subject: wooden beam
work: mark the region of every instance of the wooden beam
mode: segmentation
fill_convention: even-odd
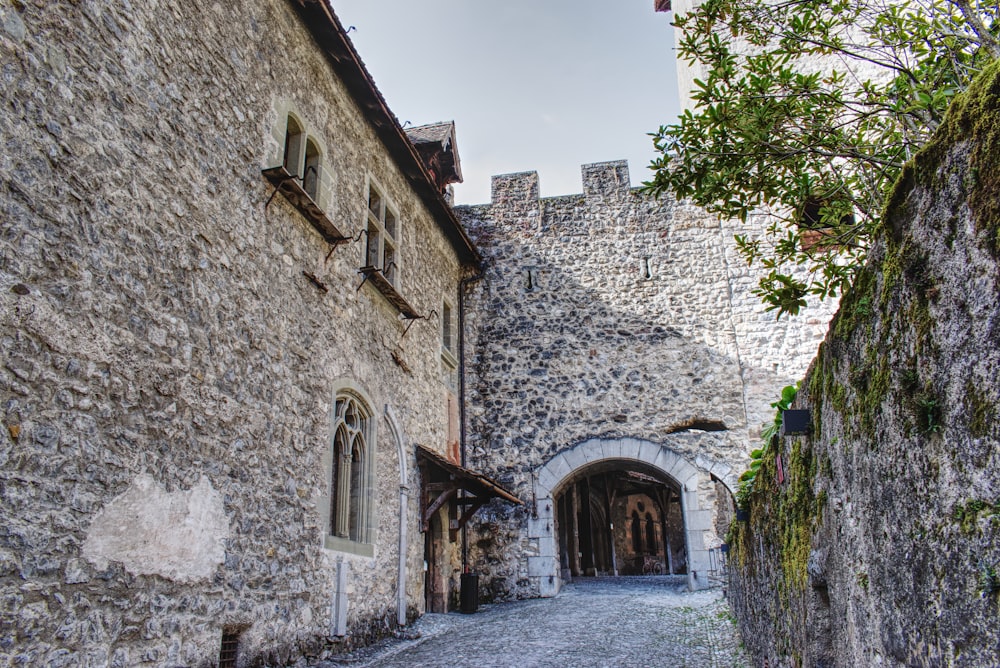
[[[468,507],[458,521],[457,529],[460,530],[465,526],[469,519],[484,505],[485,501],[481,500],[472,501],[472,506]]]
[[[608,480],[608,474],[604,473],[604,478],[606,509],[609,532],[610,550],[613,573],[616,578],[619,574],[617,563],[612,509],[616,495],[616,490],[614,490]]]
[[[446,503],[457,494],[457,487],[453,487],[442,492],[426,510],[423,516],[423,530],[427,531],[429,527],[430,518]]]

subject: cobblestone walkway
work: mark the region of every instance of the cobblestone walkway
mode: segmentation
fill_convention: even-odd
[[[742,649],[726,602],[719,591],[686,592],[682,579],[666,577],[580,579],[566,586],[556,598],[482,606],[477,614],[427,614],[412,627],[421,636],[414,640],[390,640],[334,661],[324,661],[316,668],[330,668],[343,666],[427,668],[450,666],[488,668],[647,666],[678,668],[749,668],[750,664]]]

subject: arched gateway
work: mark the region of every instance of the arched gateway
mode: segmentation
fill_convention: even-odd
[[[540,596],[553,596],[558,592],[561,584],[557,502],[560,494],[586,471],[614,468],[646,470],[678,492],[683,521],[683,538],[689,587],[696,589],[707,586],[710,563],[709,550],[705,543],[705,533],[712,530],[714,508],[704,507],[698,487],[715,477],[732,488],[732,472],[729,466],[705,462],[709,467],[697,466],[663,445],[633,438],[616,439],[590,439],[554,456],[536,472],[535,484],[537,517],[529,520],[528,535],[538,543],[538,554],[528,558],[528,575],[537,582]]]

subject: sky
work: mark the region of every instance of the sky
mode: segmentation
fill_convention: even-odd
[[[415,125],[454,120],[464,183],[454,185],[457,204],[489,203],[491,175],[538,170],[542,197],[582,192],[580,165],[627,158],[633,186],[649,178],[648,165],[654,154],[649,133],[675,120],[679,112],[671,13],[654,13],[652,0],[330,0],[385,99],[401,123]]]

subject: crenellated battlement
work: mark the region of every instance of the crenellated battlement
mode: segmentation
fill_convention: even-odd
[[[584,196],[589,199],[602,198],[621,199],[627,196],[631,189],[628,164],[626,160],[619,160],[599,163],[586,164],[581,167]]]
[[[491,204],[494,208],[512,215],[522,215],[532,210],[537,210],[540,199],[539,178],[537,170],[492,176]],[[628,164],[626,160],[604,162],[581,165],[582,194],[588,199],[625,199],[631,190]]]

